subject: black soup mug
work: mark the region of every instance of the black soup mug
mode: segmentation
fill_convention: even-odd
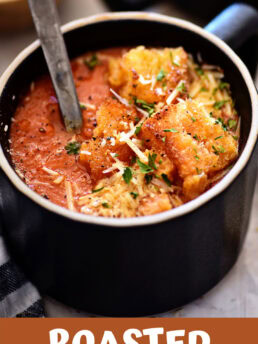
[[[8,149],[9,127],[21,92],[39,75],[48,72],[39,42],[35,42],[18,55],[0,79],[0,113],[2,125],[1,135],[0,163],[2,170],[0,177],[0,200],[1,222],[10,251],[16,261],[39,290],[69,305],[94,313],[113,316],[139,316],[163,312],[185,304],[202,295],[218,283],[235,263],[242,247],[248,226],[257,169],[257,147],[255,152],[257,137],[258,113],[257,92],[247,68],[229,46],[216,36],[187,21],[151,13],[126,12],[122,13],[108,13],[74,21],[62,27],[70,58],[75,57],[89,50],[118,46],[135,46],[139,45],[176,47],[183,46],[186,51],[195,55],[199,52],[207,63],[221,66],[231,87],[241,119],[240,156],[231,170],[219,183],[196,199],[175,209],[155,215],[136,218],[118,219],[89,216],[64,209],[41,197],[24,184],[14,171]],[[207,27],[235,48],[258,29],[258,17],[256,11],[248,5],[233,5]]]

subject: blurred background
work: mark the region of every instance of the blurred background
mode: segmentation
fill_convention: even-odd
[[[258,317],[258,212],[258,184],[257,182],[249,231],[244,249],[238,262],[222,282],[202,298],[178,310],[174,310],[158,316],[176,317]],[[224,0],[99,0],[57,0],[61,23],[63,24],[75,19],[107,11],[117,11],[140,10],[156,12],[188,20],[203,27],[224,8],[236,1]],[[0,0],[0,75],[20,51],[33,41],[36,37],[26,0]],[[256,86],[258,86],[258,75],[257,71],[258,59],[258,37],[252,37],[237,53],[245,62],[255,80]],[[45,303],[47,315],[51,317],[71,317],[86,316],[88,315],[67,307],[45,296]],[[258,8],[258,0],[243,1]]]

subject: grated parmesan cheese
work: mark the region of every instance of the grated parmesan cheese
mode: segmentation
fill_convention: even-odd
[[[88,151],[82,150],[81,149],[80,154],[87,155],[89,155],[89,157],[92,153]]]
[[[59,176],[55,179],[54,179],[53,183],[57,184],[61,184],[64,179],[64,176],[61,175]]]
[[[59,173],[46,167],[45,165],[43,168],[42,166],[42,170],[43,170],[49,174],[53,176],[58,176],[59,174]]]
[[[67,199],[67,205],[69,210],[73,211],[75,210],[74,203],[73,195],[72,190],[71,182],[69,181],[65,181],[65,187]]]
[[[135,153],[139,158],[141,160],[146,163],[148,162],[148,159],[144,154],[132,141],[123,131],[121,134],[120,142],[126,142],[128,145]]]
[[[128,101],[124,98],[123,98],[118,94],[111,88],[110,87],[110,92],[123,104],[128,107],[129,107],[129,105]]]
[[[93,104],[81,102],[79,103],[87,109],[94,110],[96,110],[96,106]]]
[[[177,89],[184,83],[186,82],[183,80],[181,80],[177,85],[173,91],[168,97],[166,101],[167,105],[170,105],[177,96],[178,95],[180,91]]]

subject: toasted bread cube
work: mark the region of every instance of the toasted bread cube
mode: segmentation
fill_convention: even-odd
[[[145,122],[142,128],[142,135],[148,137],[156,146],[160,143],[168,156],[177,168],[179,176],[183,179],[183,192],[187,199],[191,199],[196,197],[204,191],[208,183],[208,177],[213,173],[221,170],[228,166],[237,156],[238,149],[237,144],[231,134],[223,130],[222,126],[206,113],[200,105],[194,101],[187,100],[187,101],[166,107],[162,112],[157,114]]]
[[[150,103],[162,101],[167,97],[168,92],[171,92],[178,84],[180,80],[188,81],[187,62],[188,56],[182,47],[172,49],[168,48],[162,49],[147,49],[142,46],[130,50],[119,59],[111,60],[109,67],[109,81],[112,87],[119,88],[119,92],[121,96],[127,99],[131,99],[135,97]]]
[[[142,199],[139,208],[139,214],[142,215],[152,215],[161,212],[169,210],[172,208],[169,198],[167,194],[160,194],[153,197],[148,196]]]
[[[111,155],[115,153],[118,159],[129,164],[134,154],[129,147],[125,144],[118,144],[114,146],[111,145],[110,141],[104,138],[99,137],[84,142],[81,146],[80,153],[80,161],[86,168],[90,174],[92,179],[93,183],[95,183],[99,180],[107,177],[111,175],[111,172],[105,174],[105,171],[111,167],[115,161]]]
[[[128,132],[130,129],[130,122],[135,123],[139,117],[136,111],[133,107],[127,107],[119,102],[115,99],[109,98],[100,106],[97,112],[97,126],[94,130],[93,135],[95,137],[113,137],[115,132],[123,132],[121,131]]]

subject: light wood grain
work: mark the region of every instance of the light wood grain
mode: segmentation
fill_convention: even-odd
[[[28,5],[27,0],[0,0],[0,32],[7,31],[14,31],[20,29],[26,28],[32,26],[32,20],[29,9]]]

